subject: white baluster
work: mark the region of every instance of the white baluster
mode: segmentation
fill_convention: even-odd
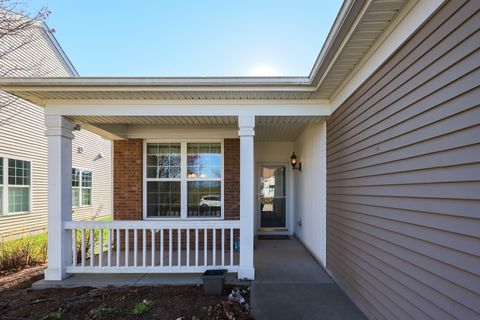
[[[107,233],[108,239],[108,245],[107,260],[108,258],[107,266],[110,267],[111,265],[111,251],[112,245],[111,240],[112,242],[111,235],[111,229],[108,229]]]
[[[222,228],[221,231],[221,265],[224,266],[225,264],[225,229]]]
[[[146,233],[146,229],[142,229],[143,244],[142,257],[142,264],[144,268],[146,265]]]
[[[215,266],[217,265],[216,256],[216,230],[215,228],[212,230],[213,234],[213,249],[212,247],[213,255],[213,265]]]
[[[152,267],[155,266],[155,230],[153,229],[151,229],[151,265]]]
[[[121,241],[121,236],[120,229],[116,229],[116,237],[117,235],[116,244],[116,266],[119,267],[120,265],[120,256],[121,244],[120,239]]]
[[[85,267],[86,253],[85,229],[82,229],[82,233],[81,246],[81,266],[84,267]]]
[[[230,230],[230,265],[233,266],[234,264],[234,246],[233,248],[234,243],[233,239],[234,235],[234,231],[232,227]]]
[[[138,229],[134,229],[134,264],[133,262],[134,267],[137,267],[138,263]]]
[[[172,229],[169,229],[169,265],[171,268],[172,264]]]
[[[129,265],[129,229],[126,229],[125,232],[125,267],[128,267]]]
[[[93,267],[94,263],[94,228],[90,229],[90,266]]]
[[[77,246],[76,235],[77,231],[74,227],[72,230],[72,251],[73,255],[72,266],[75,267],[77,262]]]
[[[186,265],[189,266],[190,264],[190,229],[186,229],[186,242],[187,240],[186,247]]]
[[[163,267],[164,263],[164,234],[163,229],[160,229],[160,266]]]
[[[178,262],[177,265],[180,266],[181,266],[181,229],[177,229],[178,239],[178,247],[177,258]]]
[[[198,230],[196,227],[195,232],[195,266],[197,266],[197,268],[199,264],[198,263],[198,250],[199,252],[198,243]]]
[[[99,263],[99,267],[102,267],[103,263],[103,230],[101,227],[99,230]]]
[[[208,265],[207,260],[208,256],[207,255],[207,248],[208,250],[207,241],[207,229],[204,229],[204,266],[207,266]]]

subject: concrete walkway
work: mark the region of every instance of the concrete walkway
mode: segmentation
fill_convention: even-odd
[[[256,320],[270,319],[274,320],[289,319],[309,319],[354,320],[366,318],[313,258],[296,238],[289,240],[257,240],[255,254],[256,281],[252,282],[251,293],[251,300],[253,314]]]

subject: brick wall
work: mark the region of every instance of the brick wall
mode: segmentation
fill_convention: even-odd
[[[142,220],[142,206],[143,197],[142,190],[143,170],[142,163],[143,155],[142,151],[143,145],[143,140],[139,139],[131,139],[127,140],[118,140],[114,141],[114,220]]]
[[[143,166],[142,162],[143,156],[143,140],[139,139],[131,139],[127,140],[120,140],[114,141],[114,220],[142,220],[143,200],[142,188],[143,184]],[[226,220],[234,220],[239,219],[240,215],[240,144],[239,139],[224,139],[224,216]]]
[[[240,139],[225,139],[224,142],[224,214],[225,220],[234,220],[239,219],[240,215]]]

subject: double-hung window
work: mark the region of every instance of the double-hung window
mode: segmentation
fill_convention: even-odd
[[[223,154],[221,142],[186,142],[164,143],[153,143],[147,142],[145,148],[145,218],[223,218]]]
[[[87,206],[91,206],[92,202],[92,171],[87,169],[72,168],[72,207]]]
[[[31,208],[31,161],[21,160],[3,157],[0,157],[0,214],[15,213],[23,213],[30,212]]]

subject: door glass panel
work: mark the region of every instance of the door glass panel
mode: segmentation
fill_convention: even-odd
[[[286,189],[285,176],[286,170],[284,166],[262,166],[260,169],[259,196],[260,214],[260,224],[261,228],[286,228],[286,196],[285,198]]]

